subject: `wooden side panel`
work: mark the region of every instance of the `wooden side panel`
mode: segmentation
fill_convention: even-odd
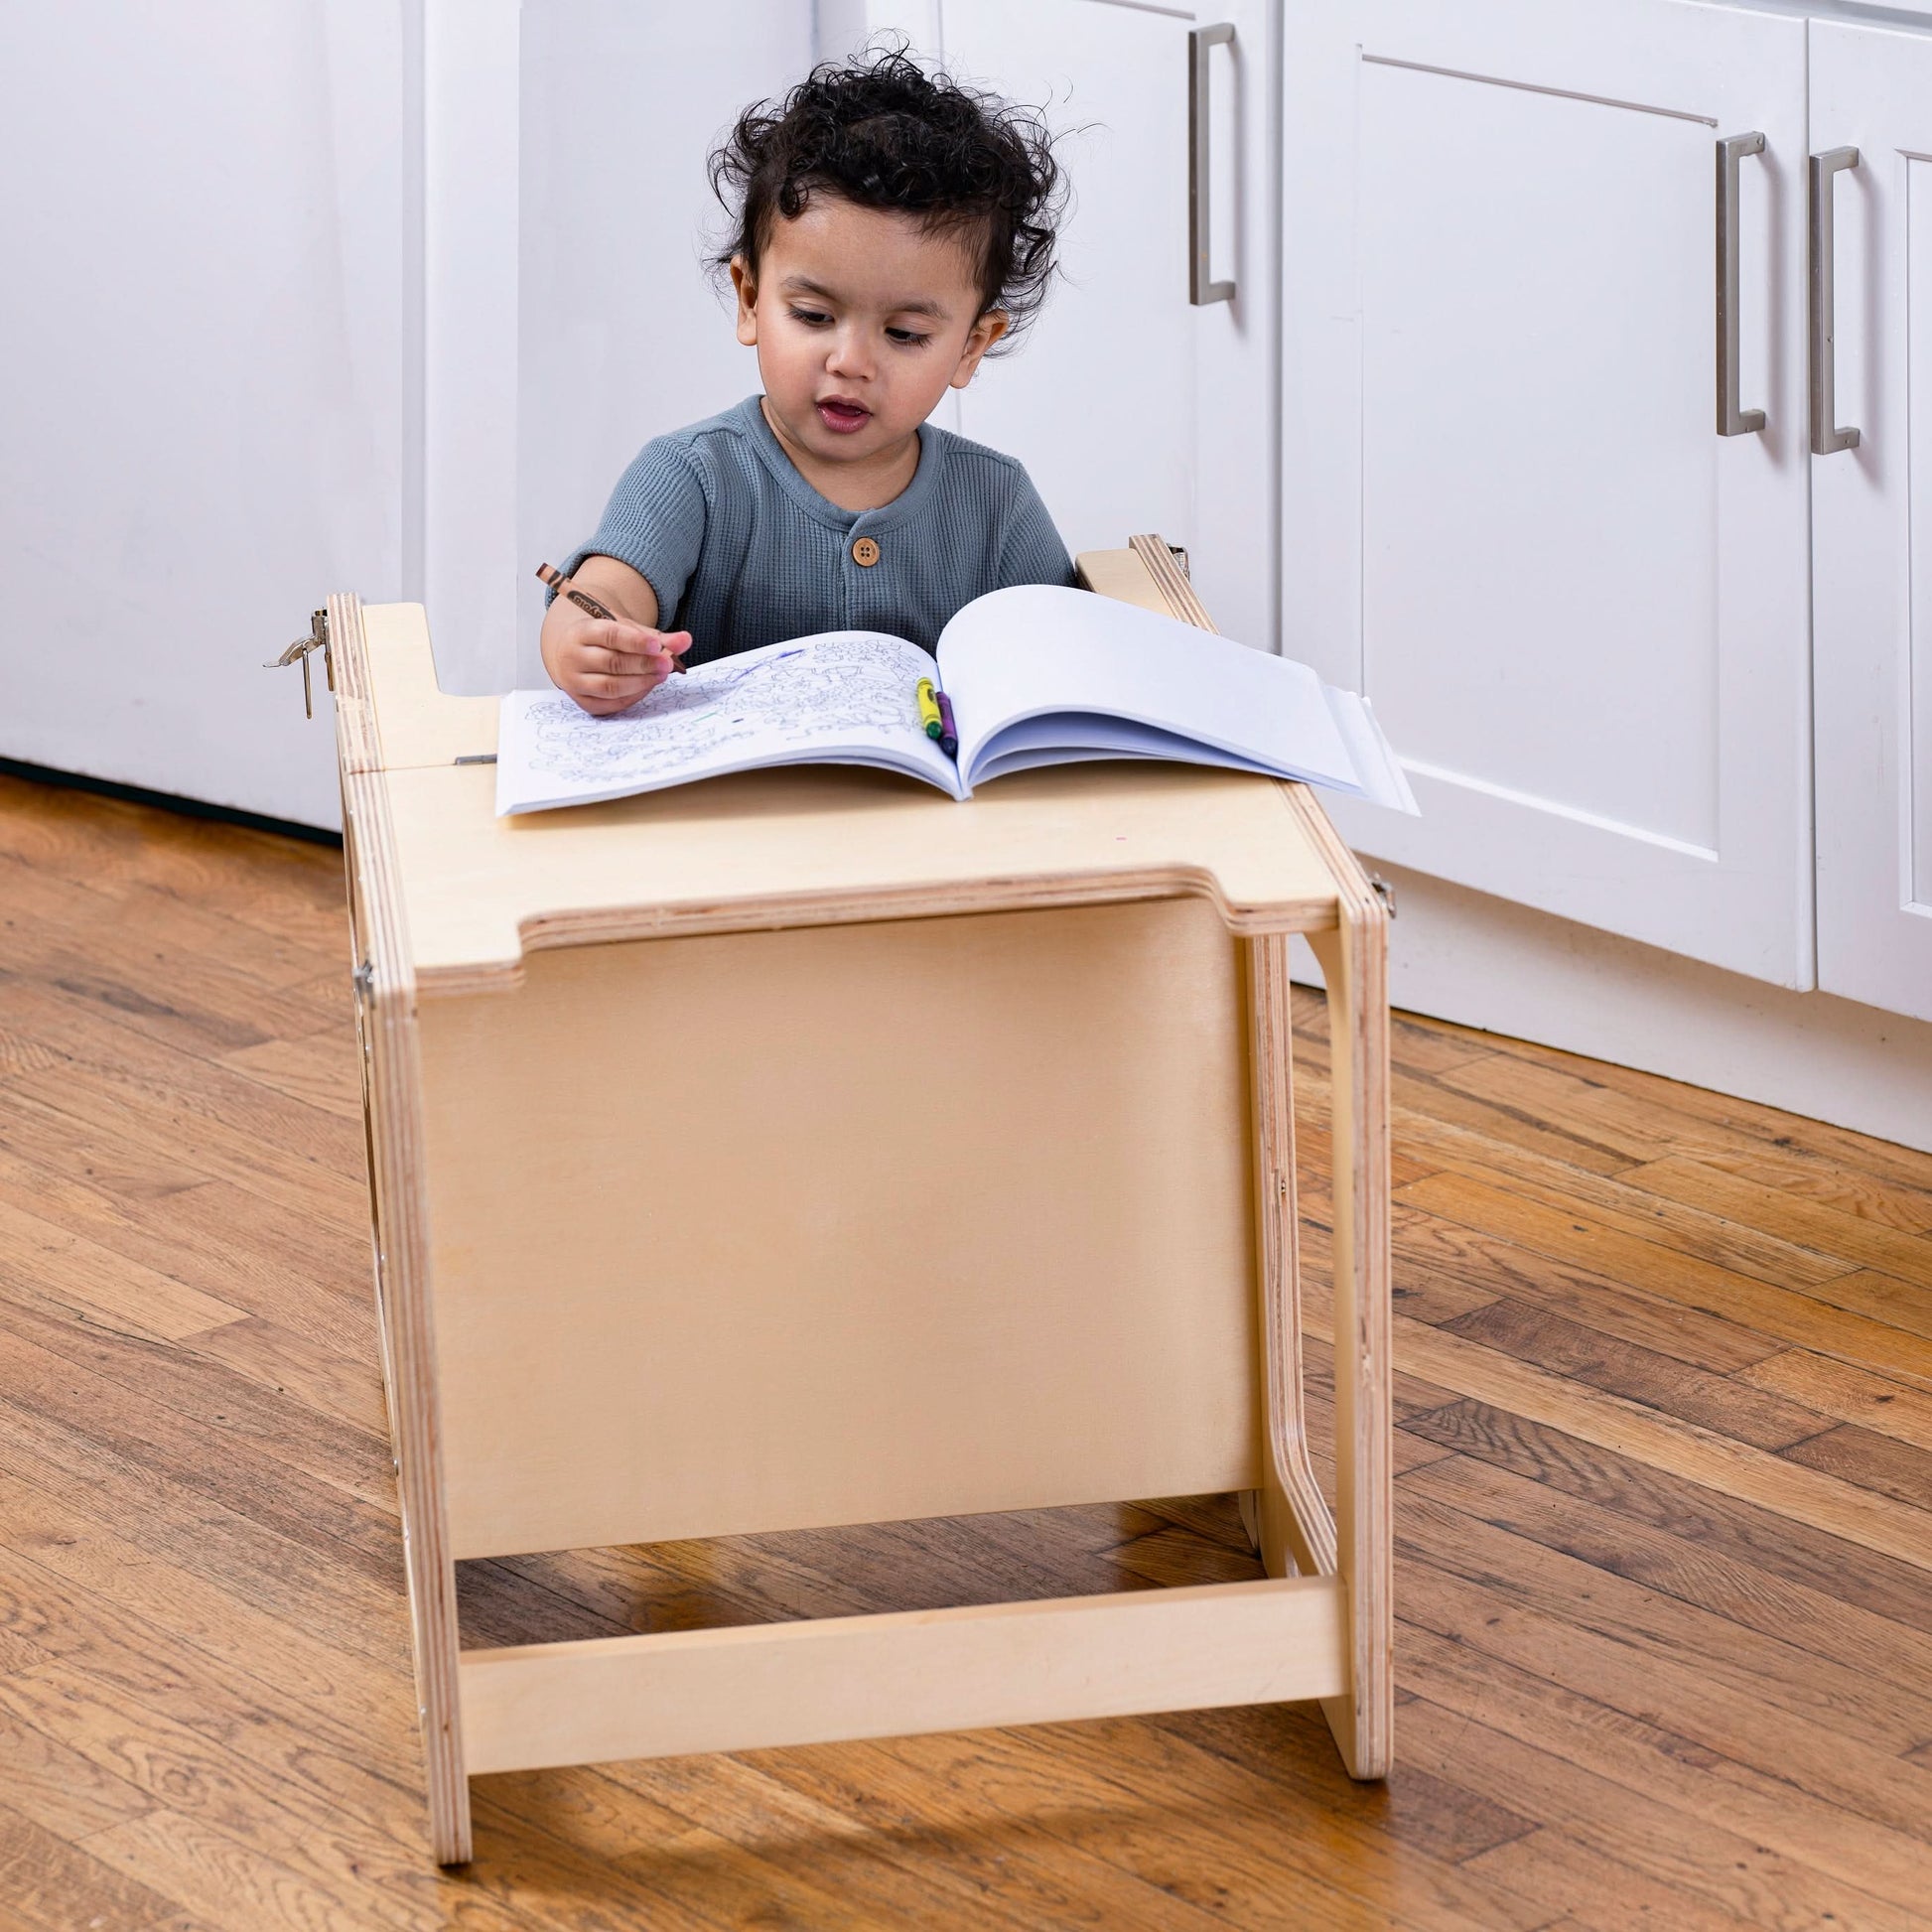
[[[438,1863],[466,1863],[472,1854],[472,1830],[458,1705],[458,1616],[444,1490],[428,1227],[423,1188],[423,1081],[418,1049],[415,986],[398,883],[386,780],[368,765],[373,713],[366,703],[367,665],[359,600],[334,596],[328,606],[340,696],[338,724],[351,925],[357,953],[355,978],[357,1030],[362,1054],[377,1300],[385,1386],[398,1472],[417,1689],[424,1737],[432,1851]]]
[[[1339,1692],[1346,1680],[1340,1588],[1332,1579],[1295,1579],[1169,1588],[1144,1592],[626,1637],[466,1653],[462,1661],[462,1696],[472,1773],[612,1760],[1320,1697]]]
[[[1343,903],[1340,928],[1308,935],[1325,974],[1330,1032],[1334,1196],[1333,1282],[1336,1488],[1336,1567],[1344,1587],[1349,1623],[1349,1689],[1325,1704],[1325,1715],[1350,1775],[1363,1779],[1386,1778],[1392,1760],[1394,1675],[1392,1403],[1393,1341],[1390,1205],[1389,1019],[1387,1001],[1388,914],[1307,788],[1297,786],[1290,795],[1306,813],[1311,834],[1328,845]]]
[[[1246,1032],[1237,946],[1206,902],[1177,901],[577,947],[532,955],[519,992],[438,1000],[422,1010],[427,1160],[450,1522],[458,1557],[1255,1486],[1260,1413]]]

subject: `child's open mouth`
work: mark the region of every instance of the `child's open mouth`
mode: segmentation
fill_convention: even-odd
[[[825,426],[837,433],[852,433],[862,428],[870,420],[871,412],[858,403],[841,398],[828,398],[817,401],[816,407]]]

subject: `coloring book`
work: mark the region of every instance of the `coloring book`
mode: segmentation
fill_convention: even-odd
[[[502,699],[495,805],[499,816],[608,799],[755,767],[805,762],[862,763],[920,778],[964,801],[979,784],[1028,767],[1104,759],[1161,759],[1305,780],[1414,813],[1410,788],[1365,700],[1323,684],[1311,669],[1134,606],[1070,588],[1023,586],[990,593],[961,609],[942,631],[934,654],[898,636],[846,630],[761,646],[675,675],[625,712],[594,718],[560,690],[513,691]],[[957,752],[949,757],[925,730],[917,698],[921,679],[946,693],[956,727]]]

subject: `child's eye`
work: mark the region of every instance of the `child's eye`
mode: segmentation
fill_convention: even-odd
[[[930,335],[909,330],[889,328],[886,332],[890,340],[902,345],[920,346],[930,340]]]
[[[828,325],[832,320],[827,313],[807,309],[794,305],[789,308],[789,316],[794,320],[809,327],[820,327]]]

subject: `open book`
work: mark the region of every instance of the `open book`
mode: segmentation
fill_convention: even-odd
[[[1364,700],[1323,685],[1313,671],[1169,618],[1088,592],[1033,585],[996,591],[964,607],[941,631],[936,656],[899,637],[856,630],[825,633],[737,654],[671,678],[627,711],[597,719],[559,691],[515,691],[502,698],[495,808],[504,815],[617,797],[759,766],[809,762],[867,763],[922,779],[962,800],[983,782],[1029,767],[1102,759],[1162,759],[1307,780],[1413,813],[1417,809],[1405,778]],[[957,752],[949,757],[923,727],[917,692],[922,678],[945,692],[956,724]]]

